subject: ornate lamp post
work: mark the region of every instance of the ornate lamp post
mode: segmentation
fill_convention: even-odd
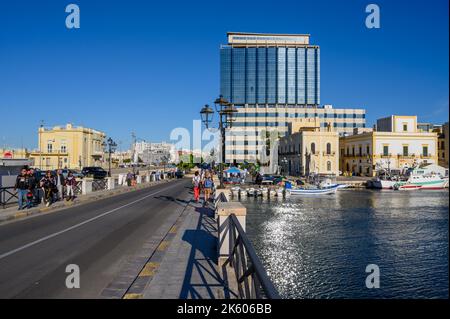
[[[209,105],[205,105],[200,112],[202,122],[205,123],[207,130],[212,122],[214,113],[217,112],[219,115],[219,120],[218,124],[221,138],[221,162],[219,166],[219,173],[220,183],[219,188],[224,188],[223,179],[223,169],[225,162],[225,135],[226,129],[232,127],[232,122],[235,122],[234,114],[237,113],[237,109],[224,98],[221,94],[214,102],[215,106],[215,112]]]
[[[114,153],[117,147],[117,144],[111,139],[113,138],[108,138],[108,140],[107,141],[102,143],[102,145],[107,153],[109,154],[109,165],[108,176],[111,177],[111,154]]]

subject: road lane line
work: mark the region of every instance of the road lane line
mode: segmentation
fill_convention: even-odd
[[[16,253],[50,239],[72,230],[80,227],[86,224],[113,213],[119,210],[127,207],[137,203],[146,199],[150,197],[177,186],[176,184],[161,190],[145,196],[139,199],[109,211],[101,214],[89,219],[72,226],[39,239],[29,243],[10,251],[0,255],[0,260],[1,260]]]

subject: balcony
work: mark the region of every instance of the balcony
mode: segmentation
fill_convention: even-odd
[[[422,159],[431,159],[433,156],[430,154],[428,154],[424,155],[426,154],[421,154],[420,157]]]
[[[416,155],[412,153],[407,155],[405,154],[397,154],[397,157],[400,159],[412,159],[416,158]]]
[[[327,153],[325,150],[323,153],[323,156],[335,156],[335,152],[333,152]]]
[[[392,156],[392,154],[390,153],[386,154],[382,154],[380,155],[382,159],[383,158],[391,158]]]

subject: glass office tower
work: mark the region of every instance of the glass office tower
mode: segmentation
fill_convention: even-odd
[[[330,125],[337,131],[343,133],[352,132],[355,127],[365,127],[365,111],[361,109],[337,109],[320,107],[320,48],[316,45],[310,45],[310,35],[296,34],[267,34],[239,33],[229,32],[228,37],[228,45],[222,45],[220,49],[220,90],[222,95],[238,109],[237,119],[232,128],[226,135],[226,162],[268,162],[272,151],[276,147],[268,147],[268,135],[284,136],[287,132],[287,123],[300,117],[320,117],[322,127]]]

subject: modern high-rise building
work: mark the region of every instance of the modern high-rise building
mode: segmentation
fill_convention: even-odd
[[[324,128],[330,124],[337,133],[352,133],[355,127],[365,127],[365,109],[334,109],[331,105],[320,106],[320,46],[310,44],[310,36],[303,34],[261,34],[228,32],[228,45],[222,45],[220,49],[220,92],[238,111],[233,127],[226,132],[226,162],[254,162],[259,161],[263,163],[274,162],[271,152],[277,152],[277,146],[270,142],[286,134],[288,129],[288,123],[298,118],[320,117],[321,121],[320,126]]]

